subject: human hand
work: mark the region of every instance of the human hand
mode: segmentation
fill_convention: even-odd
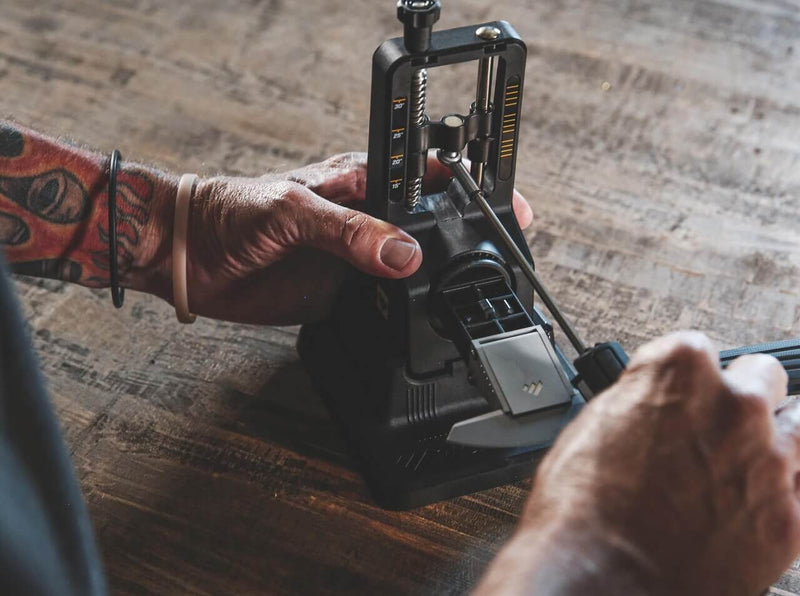
[[[394,279],[406,277],[416,271],[422,260],[420,248],[413,238],[398,228],[356,210],[365,198],[366,176],[366,154],[351,153],[333,157],[323,162],[284,173],[255,178],[213,178],[199,182],[191,205],[188,258],[188,289],[190,310],[199,315],[241,322],[277,325],[299,323],[317,319],[326,314],[346,271],[347,263],[371,275]],[[450,175],[448,169],[433,158],[429,160],[425,185],[430,188],[441,187]],[[514,209],[523,227],[531,223],[531,207],[515,192]]]
[[[540,466],[517,534],[496,559],[477,592],[481,593],[592,594],[759,594],[785,570],[800,551],[800,508],[797,489],[800,460],[800,407],[792,404],[773,414],[786,396],[787,374],[774,358],[763,355],[743,356],[721,372],[718,354],[704,335],[681,332],[655,341],[640,349],[617,384],[591,402],[561,436]]]

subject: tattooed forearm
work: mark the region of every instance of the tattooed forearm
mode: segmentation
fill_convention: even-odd
[[[12,272],[22,275],[51,278],[72,282],[77,282],[81,279],[82,269],[80,265],[72,261],[61,259],[43,259],[43,260],[19,262],[12,263],[11,268]]]
[[[10,126],[0,122],[0,157],[4,157],[9,158],[21,155],[24,147],[24,141],[22,133],[18,130]]]
[[[89,204],[88,193],[74,175],[63,169],[59,169],[28,177],[13,177],[0,174],[0,194],[37,217],[54,224],[68,224],[82,222],[89,214]]]
[[[20,218],[0,212],[0,245],[20,245],[26,243],[30,238],[30,232],[28,227]]]
[[[153,193],[152,183],[145,177],[139,177],[129,176],[128,183],[122,182],[118,183],[116,196],[117,210],[117,246],[120,271],[127,271],[131,265],[136,250],[141,240],[141,231],[146,225],[150,216],[149,203],[152,199]],[[105,271],[109,271],[108,252],[106,247],[103,251],[95,251],[92,255],[93,261],[97,268]],[[98,224],[98,236],[107,248],[109,240],[107,225]],[[135,180],[138,184],[138,190],[132,186]]]
[[[62,279],[92,286],[107,286],[110,271],[107,220],[108,158],[42,136],[0,120],[0,245],[16,273]],[[118,266],[124,286],[151,291],[146,280],[154,267],[163,269],[164,234],[171,226],[171,211],[165,204],[174,197],[174,181],[165,175],[137,166],[125,164],[118,174],[117,200],[118,220]]]

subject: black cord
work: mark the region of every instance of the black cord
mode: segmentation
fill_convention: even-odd
[[[117,208],[116,203],[117,175],[121,158],[119,150],[114,150],[111,155],[109,167],[108,200],[108,227],[110,284],[113,304],[117,308],[121,308],[124,301],[124,288],[120,288],[119,281],[117,239]]]

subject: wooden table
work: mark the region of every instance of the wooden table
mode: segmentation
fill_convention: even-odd
[[[588,340],[618,339],[630,349],[666,330],[699,327],[724,346],[789,337],[800,333],[800,166],[800,14],[793,3],[776,0],[642,0],[630,2],[611,0],[465,0],[446,2],[441,28],[503,18],[513,23],[530,46],[518,184],[537,212],[528,237],[542,275]],[[514,527],[528,484],[512,485],[405,513],[384,512],[374,506],[294,351],[297,329],[263,329],[204,320],[191,327],[179,327],[169,306],[149,296],[130,295],[123,310],[114,311],[108,293],[20,278],[18,288],[90,509],[115,593],[459,593],[468,590]],[[253,175],[288,168],[366,146],[371,56],[374,46],[400,31],[391,1],[351,0],[184,2],[72,0],[4,1],[0,23],[0,95],[4,112],[27,125],[174,170]],[[440,112],[473,92],[474,72],[432,73],[431,112]],[[774,594],[800,594],[800,573],[791,569],[775,586]]]

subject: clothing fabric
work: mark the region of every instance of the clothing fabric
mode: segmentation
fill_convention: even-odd
[[[46,395],[43,380],[22,319],[5,264],[0,256],[0,593],[32,595],[100,595],[106,593],[105,581],[88,514],[59,426]]]

